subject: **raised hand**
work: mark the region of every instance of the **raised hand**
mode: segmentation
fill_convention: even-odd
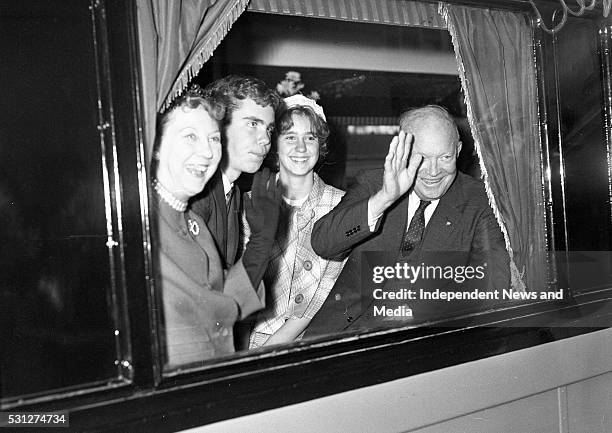
[[[383,184],[380,190],[370,197],[368,201],[368,219],[372,218],[376,220],[400,197],[407,192],[414,182],[417,171],[422,161],[423,156],[419,154],[411,154],[413,138],[412,134],[400,131],[399,135],[392,139],[384,164]]]
[[[380,192],[382,200],[389,205],[396,201],[399,197],[406,193],[413,184],[415,180],[416,174],[423,157],[419,154],[411,154],[413,138],[412,134],[400,131],[399,135],[392,139],[384,164],[383,186]]]
[[[280,211],[281,198],[282,196],[280,187],[276,182],[275,174],[265,168],[261,171],[256,173],[253,180],[251,194],[251,198],[245,196],[244,206],[248,223],[251,231],[251,237],[262,237],[267,240],[274,239],[278,222]]]
[[[242,262],[253,287],[257,287],[261,281],[266,270],[277,229],[282,195],[280,185],[277,185],[275,176],[265,167],[261,172],[255,174],[252,185],[251,198],[244,196],[244,207],[247,221],[251,230],[251,234],[242,257]]]

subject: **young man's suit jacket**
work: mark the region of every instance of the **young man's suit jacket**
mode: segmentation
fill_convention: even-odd
[[[226,201],[221,172],[218,170],[209,181],[203,191],[191,200],[190,209],[202,218],[206,223],[208,228],[212,235],[223,263],[222,264],[226,270],[236,262],[238,253],[240,226],[240,206],[241,202],[240,191],[236,184],[233,188],[233,193],[228,207]]]
[[[369,197],[381,189],[383,169],[363,172],[358,178],[356,185],[348,191],[337,207],[315,224],[312,235],[312,246],[315,252],[325,258],[339,258],[350,254],[347,262],[326,301],[307,329],[307,336],[336,332],[348,329],[365,329],[386,325],[372,316],[371,304],[362,302],[362,251],[376,251],[390,253],[394,257],[400,258],[400,250],[407,225],[408,203],[408,192],[392,205],[379,220],[373,234],[368,227],[367,205]],[[491,279],[488,283],[488,290],[508,288],[509,282],[508,258],[502,233],[491,209],[482,182],[458,172],[453,184],[439,202],[425,229],[420,248],[411,255],[411,263],[419,264],[424,257],[445,260],[443,252],[458,252],[464,265],[480,265],[487,263],[487,274]],[[433,311],[424,310],[417,320],[428,320]],[[453,263],[457,263],[457,256],[453,255]]]

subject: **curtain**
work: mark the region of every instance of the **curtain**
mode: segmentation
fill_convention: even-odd
[[[541,148],[539,132],[536,79],[532,30],[524,15],[511,12],[441,4],[440,9],[452,38],[468,109],[468,117],[474,138],[489,199],[504,234],[511,261],[512,287],[516,290],[545,290],[547,281],[546,235]]]
[[[145,151],[149,159],[154,138],[156,113],[166,108],[184,89],[212,54],[236,20],[247,7],[252,11],[386,24],[443,28],[445,24],[437,12],[435,3],[426,2],[408,2],[400,0],[192,0],[137,0],[142,91],[145,123],[144,127]]]
[[[235,21],[246,8],[249,0],[137,0],[141,69],[142,73],[143,97],[142,105],[145,111],[145,139],[147,155],[149,159],[155,133],[156,113],[166,108],[185,88],[207,60],[211,57],[214,50],[226,35]]]
[[[522,15],[509,12],[440,4],[441,22],[431,10],[431,3],[424,2],[335,0],[331,2],[295,0],[254,0],[250,9],[278,13],[286,13],[342,19],[388,23],[442,28],[447,27],[452,36],[468,109],[468,115],[490,201],[504,234],[511,259],[512,282],[514,289],[542,290],[546,281],[546,240],[535,76],[531,29]],[[144,130],[147,155],[149,159],[154,138],[156,112],[163,110],[174,98],[180,94],[208,59],[248,4],[250,0],[137,0],[145,125]]]
[[[417,1],[395,0],[251,0],[247,10],[254,12],[260,12],[285,15],[309,17],[393,25],[418,27],[437,28],[441,29],[446,28],[443,19],[439,14],[435,3]]]

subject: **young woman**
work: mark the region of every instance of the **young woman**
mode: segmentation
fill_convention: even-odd
[[[273,240],[274,232],[278,215],[279,193],[269,173],[259,173],[254,180],[253,203],[249,203],[247,217],[255,232],[240,261],[230,268],[225,274],[213,239],[205,223],[199,216],[187,209],[189,199],[201,191],[217,169],[221,156],[221,138],[219,122],[223,117],[224,108],[195,86],[188,90],[164,113],[159,117],[152,171],[154,175],[152,209],[157,238],[156,258],[161,279],[161,294],[167,367],[172,367],[198,362],[212,357],[234,353],[233,326],[236,321],[261,308],[260,294],[253,286],[247,268],[267,266],[269,249]]]
[[[266,289],[266,309],[257,314],[250,340],[250,348],[290,342],[300,337],[328,295],[345,262],[325,260],[316,255],[309,244],[313,224],[333,208],[340,200],[344,192],[324,183],[314,171],[316,165],[326,154],[329,131],[323,110],[316,102],[301,95],[295,95],[285,99],[287,109],[280,114],[276,121],[277,132],[273,145],[278,157],[279,177],[285,203],[283,207],[269,264],[264,277]],[[245,227],[245,240],[249,240],[250,228],[244,219]]]

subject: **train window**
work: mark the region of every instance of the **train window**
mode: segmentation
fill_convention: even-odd
[[[5,168],[0,172],[0,277],[2,354],[0,361],[2,410],[70,410],[71,427],[79,431],[163,429],[175,431],[447,367],[580,334],[609,324],[610,241],[610,102],[609,33],[596,33],[602,24],[591,18],[569,17],[565,27],[553,37],[538,31],[530,2],[414,1],[272,1],[184,2],[184,13],[203,20],[180,20],[180,14],[165,17],[155,1],[92,0],[88,1],[12,1],[0,10],[0,46],[9,60],[0,65],[3,92],[0,149]],[[315,318],[303,337],[286,344],[246,350],[250,343],[233,339],[236,304],[216,299],[223,308],[207,305],[220,291],[190,300],[173,290],[185,283],[180,272],[163,275],[180,255],[162,246],[163,234],[156,205],[162,199],[177,210],[184,208],[161,189],[149,161],[163,158],[154,151],[155,120],[191,82],[202,87],[231,73],[255,76],[286,96],[296,88],[319,102],[328,118],[331,152],[317,173],[328,184],[344,190],[356,185],[360,170],[381,167],[390,141],[398,131],[398,115],[407,108],[431,104],[446,107],[458,129],[463,146],[456,166],[479,183],[479,195],[496,228],[499,221],[503,271],[505,292],[493,301],[458,311],[441,307],[423,321],[402,318],[382,323],[354,317],[349,300],[357,306],[366,290],[357,286],[357,297],[332,291],[320,311],[340,319],[340,326],[330,329]],[[395,270],[373,268],[397,261],[399,248],[388,255],[365,249],[354,276],[358,284],[388,278]],[[180,26],[204,24],[206,36],[186,50],[210,42],[210,59],[199,51],[186,61],[175,40],[199,36]],[[206,230],[198,220],[178,217],[180,237],[197,236]],[[197,110],[197,126],[211,127],[211,144],[220,144],[212,120],[218,112]],[[202,304],[207,328],[188,321]],[[468,275],[453,268],[448,278],[461,285]],[[193,269],[207,266],[199,255],[188,255]],[[251,188],[252,179],[243,175],[238,181],[243,192]],[[299,261],[299,272],[317,266],[309,259]],[[442,219],[443,229],[453,231],[455,219]],[[247,319],[237,326],[254,327]],[[199,281],[185,282],[198,290]],[[442,297],[436,305],[451,305]],[[198,177],[200,168],[188,167]]]
[[[359,279],[350,283],[362,289],[348,295],[335,292],[328,299],[305,333],[305,338],[333,334],[342,329],[349,331],[411,326],[482,310],[512,306],[523,301],[542,300],[541,293],[549,294],[545,256],[545,231],[539,141],[537,135],[537,97],[534,78],[516,81],[512,67],[502,71],[508,79],[500,84],[497,71],[486,71],[478,80],[491,87],[485,89],[471,88],[472,111],[479,110],[480,122],[469,118],[457,60],[460,55],[448,30],[431,25],[419,27],[375,24],[245,12],[238,20],[194,81],[202,87],[222,77],[233,74],[255,76],[286,97],[298,91],[317,100],[323,106],[331,132],[330,141],[331,155],[318,172],[325,182],[343,189],[350,188],[361,169],[381,168],[392,137],[398,133],[399,114],[411,108],[432,104],[443,106],[451,113],[463,144],[458,164],[460,170],[475,178],[483,176],[482,167],[488,167],[489,199],[500,221],[505,221],[505,241],[498,229],[499,250],[475,263],[466,280],[465,274],[442,277],[442,270],[463,268],[464,253],[438,249],[422,256],[414,268],[432,269],[434,283],[419,281],[421,285],[391,284],[382,292],[392,292],[386,300],[364,307],[376,291],[370,286],[375,270],[397,266],[397,254],[379,254],[364,250]],[[533,67],[531,32],[522,15],[511,15],[511,24],[524,30],[524,39],[510,58],[502,61]],[[516,164],[517,170],[501,174],[504,162],[513,154],[494,154],[505,127],[514,131],[508,138],[520,160]],[[184,361],[166,363],[167,372],[171,374],[208,363],[210,357],[202,352]],[[356,318],[350,309],[356,304],[386,316],[379,320],[366,320],[360,327],[350,323]],[[512,184],[505,190],[491,184],[514,183],[518,175],[529,176],[529,194],[521,194]],[[166,350],[169,357],[183,341],[183,337],[166,332]],[[339,316],[344,326],[331,325],[321,316],[338,314],[334,301],[346,304]],[[487,106],[488,98],[507,98],[508,110]],[[474,127],[479,131],[480,149],[490,160],[485,164],[481,163],[472,131]],[[243,175],[238,180],[243,190],[249,190],[251,177]],[[527,208],[524,214],[512,219],[511,207]],[[256,314],[243,324],[252,329],[260,319]],[[496,118],[505,116],[517,124],[500,125]],[[514,260],[509,266],[509,244],[514,244]],[[414,289],[409,299],[391,297]],[[222,336],[226,326],[218,321],[216,333]],[[497,87],[505,88],[510,95],[496,95]],[[246,350],[249,346],[236,341],[236,349]],[[497,225],[493,212],[489,209],[492,224]],[[524,90],[527,94],[523,100],[516,99]],[[359,56],[364,50],[376,56]],[[163,286],[160,298],[166,303],[164,292]],[[517,90],[524,80],[527,87]],[[461,301],[447,297],[460,296]],[[270,315],[265,308],[262,317]],[[268,300],[275,295],[267,292]]]
[[[332,155],[327,156],[319,172],[326,182],[341,188],[351,185],[360,170],[380,167],[388,149],[389,140],[399,131],[398,114],[410,108],[432,103],[447,107],[460,126],[461,138],[466,147],[461,155],[460,167],[475,175],[479,165],[468,124],[461,85],[449,33],[444,29],[392,26],[245,12],[194,81],[203,86],[228,74],[250,75],[261,79],[287,97],[295,91],[290,87],[297,84],[302,94],[316,98],[325,111],[333,135],[330,139]],[[377,51],[377,56],[360,56],[356,54],[362,49]],[[270,32],[263,34],[255,30],[262,27],[270,28]]]
[[[2,352],[0,366],[2,399],[7,402],[39,397],[46,394],[72,391],[85,387],[100,387],[121,380],[128,354],[124,347],[126,327],[122,317],[121,275],[117,266],[117,209],[114,201],[112,145],[100,120],[102,107],[91,13],[86,2],[71,1],[53,4],[30,2],[4,4],[0,13],[0,45],[5,58],[0,67],[2,78],[0,153],[3,165],[0,176],[0,289]]]

